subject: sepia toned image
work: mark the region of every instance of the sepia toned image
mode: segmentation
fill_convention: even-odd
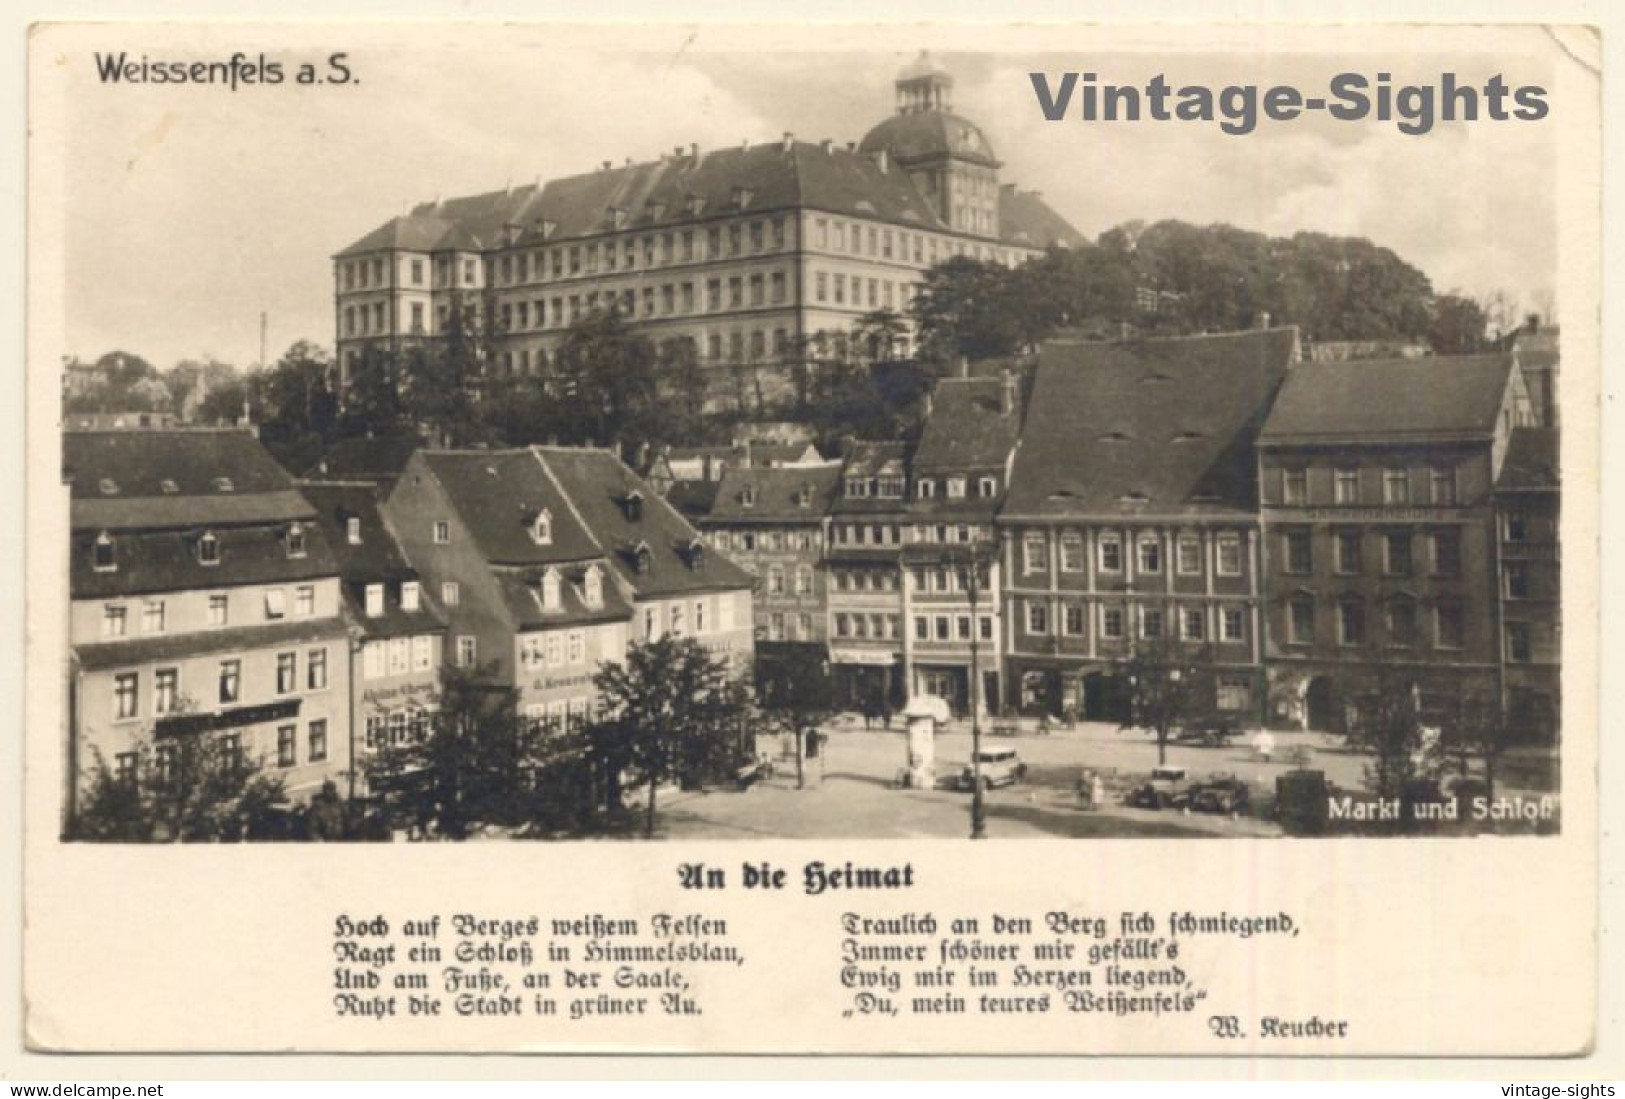
[[[30,466],[31,635],[28,812],[38,981],[32,1039],[44,1049],[647,1049],[838,1052],[1574,1053],[1588,1039],[1590,990],[1520,1030],[1510,978],[1472,960],[1469,945],[1538,920],[1564,944],[1553,971],[1578,975],[1595,961],[1581,899],[1595,886],[1595,627],[1573,584],[1595,582],[1596,208],[1579,166],[1597,155],[1595,74],[1543,28],[1227,30],[1227,45],[1167,28],[964,29],[650,28],[626,38],[587,26],[186,26],[43,26],[32,47]],[[223,942],[278,944],[291,968],[256,993],[290,1009],[207,1032],[129,1012],[105,1048],[66,989],[79,982],[68,879],[127,874],[139,925],[156,929],[189,892],[138,902],[191,868],[280,895],[265,912],[205,917]],[[1286,989],[1253,967],[1272,951],[1342,958],[1344,936],[1401,934],[1389,887],[1470,890],[1489,866],[1551,885],[1492,914],[1428,907],[1425,938],[1497,1021],[1455,1020],[1412,1045],[1377,981],[1254,1019],[1234,1007]],[[879,1019],[871,1031],[795,1033],[770,986],[781,979],[837,1019]],[[779,958],[762,901],[802,894],[810,958]],[[198,1013],[251,983],[267,957],[189,1002]],[[154,964],[181,946],[154,929]]]

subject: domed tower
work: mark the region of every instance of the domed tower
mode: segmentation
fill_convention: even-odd
[[[985,136],[975,124],[951,111],[952,76],[922,52],[918,59],[903,70],[896,79],[897,113],[873,128],[862,140],[859,151],[874,155],[883,154],[909,174],[943,220],[958,231],[992,238],[998,236],[999,162]]]

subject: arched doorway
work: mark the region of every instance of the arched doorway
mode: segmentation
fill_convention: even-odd
[[[1309,730],[1324,732],[1339,732],[1343,724],[1335,698],[1335,692],[1330,676],[1315,676],[1309,682],[1305,695],[1306,725]]]

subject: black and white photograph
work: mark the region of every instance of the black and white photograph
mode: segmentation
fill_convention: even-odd
[[[203,870],[276,899],[232,932],[269,948],[290,1014],[196,1035],[197,1048],[642,1048],[749,1051],[1572,1053],[1591,1021],[1585,996],[1521,1025],[1512,990],[1468,950],[1552,912],[1554,991],[1595,961],[1582,890],[1595,888],[1596,692],[1597,60],[1584,27],[1170,28],[756,27],[199,24],[39,26],[31,51],[30,615],[28,824],[44,990],[79,983],[65,879],[117,867],[130,907]],[[1294,979],[1296,1013],[1240,1014],[1357,927],[1381,939],[1414,901],[1437,961],[1397,952],[1344,1005]],[[1434,964],[1495,1020],[1484,1029],[1374,1015],[1383,996],[1436,997]],[[1533,867],[1531,896],[1488,915],[1464,910],[1487,868]],[[43,1047],[93,1049],[89,1014],[52,1015],[44,998]],[[125,1017],[118,1049],[194,1040],[184,1023]],[[765,974],[783,965],[818,1021],[799,1037]],[[805,955],[768,962],[762,944],[806,919]],[[142,912],[142,928],[204,903],[187,885]],[[583,949],[605,978],[573,993]]]
[[[1335,87],[1348,114],[1399,93],[1411,115],[1255,134],[1250,161],[1270,172],[1209,174],[1197,194],[1175,163],[1237,138],[1223,114],[1181,125],[1197,147],[1157,147],[1139,135],[1160,109],[1218,111],[1208,87],[1101,85],[1048,59],[959,54],[723,57],[675,69],[669,117],[645,109],[505,117],[491,102],[553,99],[574,79],[576,64],[537,74],[527,53],[486,75],[478,98],[436,106],[435,136],[385,129],[334,136],[270,190],[248,184],[288,150],[260,130],[166,114],[134,156],[185,157],[187,142],[227,142],[238,181],[177,182],[159,163],[112,167],[130,152],[107,141],[68,181],[74,204],[97,212],[69,231],[62,368],[63,477],[70,498],[68,715],[63,836],[102,841],[1555,833],[1561,826],[1560,324],[1547,107],[1534,66],[1513,86],[1450,78],[1429,110],[1483,111],[1451,137],[1470,177],[1494,171],[1503,184],[1469,199],[1446,188],[1398,209],[1358,183],[1402,160],[1431,121],[1395,77],[1347,73]],[[98,50],[93,121],[120,125],[183,61]],[[1080,162],[1056,162],[1049,115],[1094,109],[1102,136],[1073,140]],[[321,59],[315,79],[340,85],[383,75],[341,52]],[[228,58],[224,79],[298,79],[289,62]],[[155,273],[150,251],[112,223],[186,258]],[[1296,62],[1274,76],[1345,71],[1336,57]],[[1232,66],[1193,56],[1180,70],[1219,81]],[[697,121],[677,89],[712,97]]]

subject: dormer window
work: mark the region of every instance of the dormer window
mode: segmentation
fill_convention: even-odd
[[[946,493],[949,498],[964,498],[966,489],[966,481],[964,477],[949,477],[946,482]]]
[[[212,483],[215,489],[220,492],[229,493],[234,491],[234,485],[230,477],[215,477]]]
[[[935,497],[935,483],[933,479],[926,478],[920,479],[917,483],[917,496],[921,499],[927,499]]]
[[[420,585],[418,581],[406,581],[402,583],[401,594],[401,606],[404,611],[415,612],[420,609]]]
[[[544,507],[534,518],[531,525],[531,534],[534,542],[539,545],[551,545],[552,539],[551,512]]]
[[[809,508],[812,500],[813,492],[811,484],[802,484],[798,490],[797,495],[797,503],[800,508]]]
[[[643,508],[643,495],[635,489],[624,496],[623,505],[627,522],[637,522],[641,520]]]
[[[95,540],[93,550],[93,565],[96,571],[116,571],[115,545],[114,541],[108,533],[104,531],[98,534]]]
[[[979,493],[982,498],[991,498],[997,495],[997,480],[993,477],[981,477],[979,480]]]
[[[306,541],[304,528],[299,523],[294,523],[287,528],[286,539],[287,557],[292,558],[303,558],[306,554]]]
[[[869,480],[865,477],[848,477],[846,481],[846,495],[850,497],[867,497],[869,493]]]
[[[161,481],[161,491],[167,495],[178,494],[178,484],[172,479],[166,478]]]
[[[746,508],[753,508],[756,503],[756,487],[753,485],[746,485],[742,490],[740,494],[740,501],[742,506]]]
[[[652,552],[646,542],[640,542],[632,549],[632,557],[635,570],[638,574],[648,574],[652,565]]]
[[[217,537],[211,533],[205,533],[199,539],[197,545],[197,555],[200,564],[206,566],[218,565],[220,559],[219,552],[219,543]]]
[[[119,487],[113,479],[109,478],[101,478],[98,486],[101,493],[108,496],[117,495],[119,491]]]
[[[355,515],[346,518],[346,540],[349,545],[358,545],[362,543],[361,519]]]
[[[592,609],[601,608],[603,603],[602,570],[596,565],[591,565],[586,571],[583,577],[583,595],[586,605]]]
[[[365,592],[365,613],[367,617],[381,617],[384,612],[384,586],[380,582],[366,585]]]
[[[742,210],[749,207],[754,197],[753,193],[749,188],[741,187],[734,187],[732,193],[733,201],[736,207]]]
[[[877,478],[876,484],[878,496],[882,498],[896,499],[902,497],[904,482],[903,478],[894,476],[884,476]]]
[[[543,610],[550,612],[559,610],[561,606],[561,578],[557,569],[549,567],[544,573],[541,580],[541,601]]]
[[[689,542],[686,548],[686,554],[689,567],[692,571],[700,571],[704,565],[704,546],[700,539],[696,537]]]

